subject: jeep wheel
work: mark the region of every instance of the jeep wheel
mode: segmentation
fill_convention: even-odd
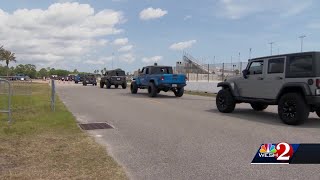
[[[183,87],[181,88],[177,88],[177,89],[173,91],[176,97],[182,97],[184,93],[184,88]]]
[[[110,89],[111,85],[109,81],[107,81],[106,84],[106,88],[109,89]]]
[[[115,85],[116,90],[117,89],[119,85]]]
[[[253,110],[258,111],[262,111],[264,110],[269,106],[264,104],[258,103],[250,103],[250,104],[253,109]]]
[[[136,83],[134,82],[132,82],[130,86],[130,89],[132,94],[136,94],[138,92],[138,88]]]
[[[296,93],[289,93],[284,95],[280,98],[280,100],[278,106],[278,114],[280,118],[285,124],[292,125],[297,125],[302,123],[308,118],[310,111],[310,109],[301,95]]]
[[[87,86],[87,84],[85,83],[83,83],[83,86]]]
[[[216,98],[216,105],[219,111],[223,113],[230,113],[234,111],[236,103],[234,98],[230,91],[227,89],[223,89],[219,91]]]
[[[122,85],[122,89],[126,89],[127,87],[127,83],[123,83]]]
[[[156,97],[157,95],[157,90],[158,92],[157,88],[154,83],[150,82],[152,83],[149,83],[148,89],[148,93],[149,97]]]
[[[75,84],[78,84],[78,81],[75,81]]]

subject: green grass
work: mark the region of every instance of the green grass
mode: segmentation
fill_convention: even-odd
[[[203,92],[193,91],[185,91],[185,94],[194,95],[202,96],[211,97],[216,97],[216,94],[212,93]]]
[[[56,112],[51,112],[49,99],[50,97],[48,84],[33,84],[33,96],[15,96],[12,100],[14,108],[12,124],[7,124],[7,114],[0,114],[0,179],[127,179],[123,170],[111,157],[107,155],[105,148],[99,145],[90,137],[79,129],[74,118],[58,98],[56,108]],[[5,102],[3,101],[6,97],[1,96],[0,107],[3,107]]]

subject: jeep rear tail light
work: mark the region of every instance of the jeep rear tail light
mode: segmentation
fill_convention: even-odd
[[[164,80],[164,76],[161,76],[161,80],[163,81]]]
[[[320,79],[316,79],[316,84],[317,88],[320,88]]]

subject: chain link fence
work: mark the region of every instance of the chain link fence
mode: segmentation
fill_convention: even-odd
[[[186,75],[189,81],[223,81],[224,79],[236,76],[240,76],[242,74],[242,70],[244,70],[249,62],[222,63],[210,64],[201,64],[195,63],[191,61],[185,61],[183,62],[178,62],[176,67],[174,68],[176,73],[181,73]]]

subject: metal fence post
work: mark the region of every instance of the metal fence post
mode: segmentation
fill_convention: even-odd
[[[10,81],[3,79],[0,78],[0,85],[1,87],[1,82],[7,83],[8,85],[8,94],[7,92],[8,100],[7,109],[4,109],[0,110],[1,113],[7,113],[8,115],[8,123],[11,123],[12,121],[12,114],[11,103],[12,91],[12,87]],[[3,93],[4,96],[7,93]]]
[[[210,80],[210,71],[209,73],[210,64],[208,62],[208,83]]]
[[[222,63],[222,81],[224,81],[224,63]]]
[[[55,81],[53,78],[51,81],[51,108],[54,113],[55,111]]]

